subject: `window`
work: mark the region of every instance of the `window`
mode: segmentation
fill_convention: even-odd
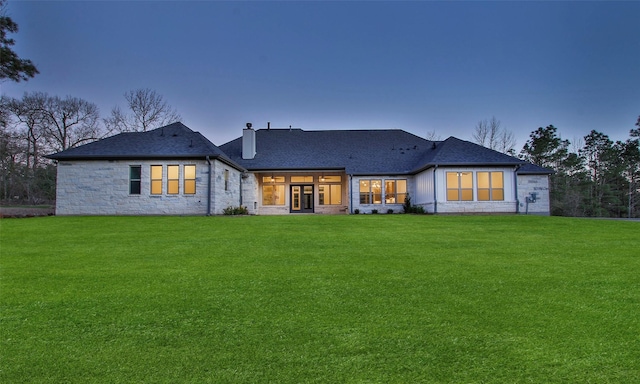
[[[401,204],[405,202],[406,195],[407,191],[407,181],[402,179],[398,180],[385,180],[385,202],[388,204]]]
[[[330,183],[337,182],[339,183],[342,182],[342,177],[338,175],[334,175],[324,176],[324,175],[319,178],[320,182],[326,182]]]
[[[184,194],[196,194],[196,165],[184,165]]]
[[[360,180],[360,204],[382,204],[382,181],[379,179],[373,179],[371,180]]]
[[[503,172],[477,172],[477,197],[479,201],[499,201],[504,200],[504,181]]]
[[[263,185],[263,205],[285,205],[285,186],[281,184],[271,184],[269,185]]]
[[[473,181],[472,172],[446,172],[447,190],[447,201],[473,201]]]
[[[179,165],[167,165],[167,194],[179,194]]]
[[[285,205],[285,184],[277,184],[285,182],[285,176],[276,176],[272,175],[263,177],[262,198],[263,205]]]
[[[291,176],[291,182],[294,183],[313,183],[313,176]]]
[[[140,164],[135,166],[130,166],[130,170],[129,191],[130,194],[141,194],[141,168]]]
[[[342,189],[340,184],[326,184],[324,185],[319,185],[319,205],[338,205],[342,204]]]
[[[150,171],[151,183],[151,194],[162,194],[162,165],[153,165],[150,167],[151,173]]]
[[[224,171],[224,179],[225,191],[228,191],[229,189],[229,171],[230,170],[226,169]]]
[[[285,177],[283,176],[266,176],[264,177],[263,178],[263,183],[284,183],[285,181]]]

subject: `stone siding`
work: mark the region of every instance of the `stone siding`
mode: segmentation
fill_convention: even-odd
[[[549,176],[547,175],[518,175],[518,195],[520,206],[519,212],[523,214],[527,213],[527,207],[528,209],[528,214],[545,215],[550,215]],[[528,208],[526,198],[531,196],[532,193],[536,193],[537,197],[535,202],[528,203]]]
[[[204,160],[142,161],[138,160],[98,161],[60,161],[58,165],[56,215],[205,215],[207,211],[208,175],[208,163]],[[213,159],[212,164],[213,172],[211,214],[222,214],[222,209],[230,205],[239,205],[239,193],[238,184],[239,172]],[[166,194],[167,175],[167,165],[180,165],[180,194]],[[163,165],[162,195],[151,195],[150,189],[150,165]],[[183,194],[184,165],[196,165],[196,194]],[[141,194],[129,194],[129,181],[130,166],[141,166]],[[230,191],[224,191],[224,169],[230,169]]]

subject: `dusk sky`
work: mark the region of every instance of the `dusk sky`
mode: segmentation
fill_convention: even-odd
[[[97,104],[104,118],[117,103],[124,108],[124,92],[145,87],[159,92],[181,115],[185,124],[219,145],[240,136],[246,122],[252,122],[254,128],[291,126],[308,130],[400,128],[423,137],[432,131],[443,138],[454,136],[470,141],[476,122],[494,116],[517,137],[517,153],[535,128],[554,124],[564,139],[583,137],[594,129],[609,135],[614,140],[626,140],[640,113],[640,2],[212,2],[119,1],[114,2],[8,1],[7,13],[20,26],[14,50],[35,63],[41,73],[26,83],[1,82],[1,94],[20,98],[25,91],[45,91],[51,95],[79,97]]]

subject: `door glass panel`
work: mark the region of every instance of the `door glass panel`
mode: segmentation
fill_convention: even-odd
[[[304,186],[304,210],[308,210],[313,208],[313,187],[311,186]]]
[[[292,189],[292,210],[300,210],[301,208],[300,196],[301,194],[300,187],[298,186],[293,186]]]

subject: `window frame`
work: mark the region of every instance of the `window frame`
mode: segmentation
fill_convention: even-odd
[[[382,179],[360,179],[359,183],[360,189],[359,188],[360,198],[360,204],[369,205],[382,205]],[[368,191],[365,189],[363,193],[363,182],[366,183],[368,182]],[[377,187],[374,187],[374,183],[378,185]],[[376,189],[379,191],[376,193]]]
[[[270,207],[281,206],[286,206],[287,202],[286,195],[286,183],[285,185],[286,178],[283,176],[263,176],[262,191],[262,205]],[[267,202],[266,198],[269,194],[265,193],[268,188],[271,188],[270,196],[272,196],[271,200]]]
[[[129,165],[129,195],[141,195],[142,166],[140,165]],[[133,171],[136,168],[138,173],[137,178],[134,178]],[[133,186],[136,185],[136,188]]]
[[[385,190],[384,197],[385,204],[404,204],[405,200],[408,193],[407,190],[407,179],[384,179]],[[398,192],[398,182],[404,182],[404,192]],[[389,191],[388,185],[393,185],[391,194]],[[393,199],[393,202],[390,202],[391,199]]]
[[[504,171],[476,171],[477,193],[477,201],[505,201],[504,190]],[[486,173],[486,179],[487,187],[481,186],[481,179]],[[500,187],[496,186],[497,176],[499,173]],[[486,197],[482,196],[486,194]],[[482,180],[483,184],[484,180]]]
[[[164,169],[163,165],[150,165],[150,195],[162,195],[163,190],[163,186],[164,174],[163,176]],[[154,192],[154,187],[156,187],[159,186],[159,192]],[[157,178],[158,174],[153,170],[159,170],[160,174],[158,175],[161,177]]]
[[[196,195],[196,169],[197,169],[195,164],[184,164],[183,167],[183,194],[188,195]],[[193,177],[188,177],[191,172],[191,167],[193,170]],[[189,191],[193,190],[193,192]]]
[[[172,164],[167,165],[167,195],[176,195],[180,194],[180,165]],[[175,172],[176,173],[175,177],[171,174]],[[172,189],[175,188],[175,191]]]
[[[330,184],[318,184],[318,205],[323,206],[329,206],[342,205],[342,185],[339,183],[334,183]],[[334,203],[334,195],[338,195],[339,197],[338,201]],[[335,190],[337,187],[337,191]]]
[[[446,183],[446,201],[474,201],[474,179],[472,171],[447,171],[445,175]],[[470,182],[471,183],[470,187],[464,187],[465,182]],[[450,185],[452,180],[455,180],[455,186]],[[452,198],[452,193],[455,193],[456,198]],[[455,179],[449,177],[455,175]]]

